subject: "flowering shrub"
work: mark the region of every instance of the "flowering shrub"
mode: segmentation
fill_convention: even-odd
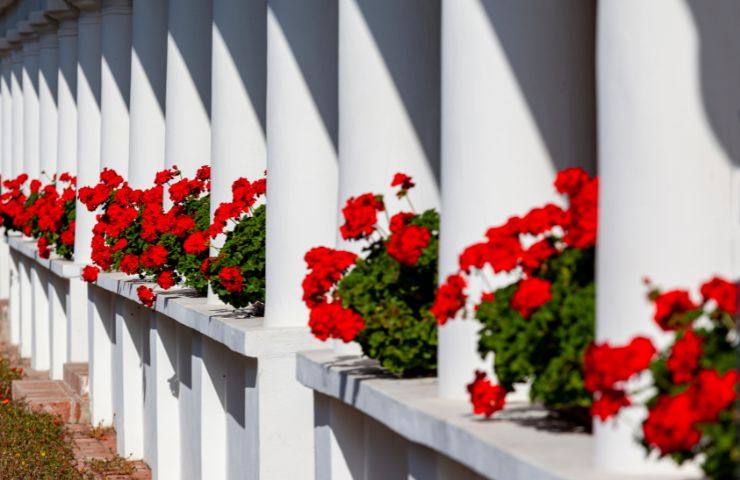
[[[522,217],[511,217],[505,224],[491,228],[486,233],[486,240],[467,247],[459,257],[459,271],[449,277],[438,290],[431,311],[441,325],[461,311],[466,315],[471,314],[481,322],[479,351],[483,357],[495,352],[495,372],[502,388],[511,392],[515,383],[531,380],[531,399],[543,402],[546,406],[575,414],[583,420],[588,420],[585,410],[591,405],[591,396],[585,389],[581,373],[584,352],[593,338],[595,306],[594,262],[597,222],[598,181],[579,168],[570,168],[559,173],[554,183],[556,190],[568,198],[568,209],[552,204],[533,209]],[[486,284],[489,273],[507,273],[515,282],[494,290],[490,288],[472,301],[473,294],[467,291],[468,281],[474,274]],[[475,410],[490,416],[495,410],[483,409],[475,397],[486,379],[478,374],[470,388]],[[503,407],[503,401],[495,401],[490,404],[499,409]]]
[[[740,448],[737,441],[737,411],[735,407],[737,379],[737,365],[738,286],[716,276],[701,286],[702,301],[697,303],[692,300],[687,290],[660,291],[652,287],[648,296],[655,306],[653,319],[663,330],[674,334],[673,342],[659,354],[648,338],[638,337],[625,346],[615,347],[607,343],[593,344],[588,348],[584,368],[586,387],[595,397],[591,413],[603,422],[633,403],[627,382],[632,377],[649,368],[652,379],[651,397],[645,402],[649,412],[642,426],[642,442],[648,451],[657,450],[661,456],[671,456],[678,464],[701,455],[702,467],[707,477],[715,479],[733,478],[740,465]]]
[[[201,266],[207,257],[207,245],[202,249],[185,248],[190,237],[209,228],[209,206],[210,170],[208,166],[199,169],[194,179],[182,178],[178,168],[174,168],[157,173],[154,187],[145,190],[133,189],[114,170],[104,169],[100,176],[100,182],[92,187],[82,187],[79,191],[80,200],[91,211],[100,210],[93,232],[92,247],[92,259],[97,268],[105,271],[118,270],[128,274],[154,277],[161,288],[168,289],[181,280],[201,293],[205,293],[208,281],[201,271]],[[139,289],[139,296],[143,304],[153,305],[154,296],[150,292]],[[89,281],[97,279],[97,270],[90,268],[83,272],[83,278]],[[166,185],[173,206],[165,211],[163,205],[163,197]]]
[[[32,194],[27,203],[30,216],[31,228],[31,235],[38,239],[37,245],[39,254],[42,258],[49,258],[52,247],[56,254],[67,259],[72,259],[74,249],[76,178],[64,172],[58,178],[54,177],[50,183]]]
[[[384,368],[397,375],[425,374],[436,371],[436,350],[437,340],[436,323],[429,309],[432,303],[436,284],[439,217],[437,211],[429,210],[419,214],[412,211],[397,213],[388,220],[388,233],[378,225],[378,213],[385,212],[384,197],[370,193],[348,199],[342,212],[345,222],[339,229],[343,239],[364,242],[363,255],[358,256],[350,252],[321,247],[314,248],[304,256],[309,271],[303,282],[303,299],[310,310],[309,326],[316,337],[322,340],[336,338],[346,342],[357,340],[366,356],[379,360]],[[397,193],[398,198],[407,198],[408,192],[414,185],[410,177],[400,173],[395,175],[391,186],[400,188]]]
[[[23,231],[23,228],[27,222],[27,218],[24,218],[25,210],[24,206],[28,198],[23,191],[25,184],[28,179],[28,174],[22,174],[14,179],[3,180],[2,184],[3,190],[0,196],[0,217],[2,220],[0,224],[5,227],[6,231]]]
[[[208,259],[203,266],[203,270],[209,276],[212,288],[219,298],[226,303],[238,308],[251,305],[259,309],[264,305],[265,295],[265,253],[266,231],[266,208],[264,204],[255,207],[256,203],[266,194],[266,178],[251,182],[243,177],[232,183],[232,201],[221,204],[214,212],[214,219],[209,231],[193,241],[199,248],[211,238],[215,238],[220,235],[225,235],[225,240],[217,255]],[[231,221],[233,228],[226,228]]]

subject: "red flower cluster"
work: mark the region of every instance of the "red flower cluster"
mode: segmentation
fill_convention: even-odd
[[[219,281],[229,292],[238,292],[242,290],[244,280],[240,270],[238,267],[223,267],[219,273]]]
[[[496,412],[503,409],[505,405],[506,391],[502,386],[492,384],[483,371],[477,370],[475,373],[475,380],[467,386],[470,397],[470,401],[473,406],[474,414],[482,414],[488,419]]]
[[[629,405],[630,401],[626,396],[621,383],[629,380],[632,376],[645,370],[649,365],[656,352],[655,348],[650,340],[644,337],[636,337],[628,345],[620,347],[613,347],[606,342],[602,344],[591,344],[586,351],[584,361],[584,386],[590,392],[596,394],[596,398],[592,406],[592,414],[599,416],[602,420],[606,420],[617,413],[621,407]]]
[[[388,254],[403,265],[412,266],[417,263],[424,250],[429,244],[431,237],[429,230],[425,227],[406,223],[414,216],[412,213],[402,212],[393,216],[390,223],[391,234],[386,244]]]
[[[468,296],[463,292],[467,285],[465,278],[459,274],[447,276],[446,282],[439,287],[436,293],[435,301],[430,310],[437,320],[440,325],[446,323],[447,319],[452,318],[464,306]]]
[[[686,326],[687,322],[685,314],[699,307],[691,300],[687,291],[683,290],[672,290],[658,295],[654,301],[655,306],[654,319],[659,326],[664,330],[674,330]]]
[[[329,338],[336,338],[348,342],[352,341],[360,331],[364,328],[364,321],[362,317],[351,309],[343,307],[338,301],[328,303],[322,303],[312,308],[310,313],[309,322],[309,326],[314,336],[323,341]]]
[[[266,192],[266,178],[264,178],[251,182],[245,178],[240,178],[233,183],[232,188],[232,201],[223,203],[218,206],[214,213],[214,218],[209,230],[212,239],[223,233],[228,221],[238,219],[244,214],[250,213],[252,208],[255,204]]]
[[[137,289],[137,293],[138,297],[143,304],[148,307],[152,308],[156,297],[152,289],[144,285],[140,285]]]
[[[689,329],[684,332],[681,338],[677,339],[671,348],[671,352],[666,362],[674,383],[678,384],[690,382],[694,378],[699,367],[699,361],[702,354],[702,337],[696,334],[693,330]]]
[[[730,370],[721,375],[715,370],[707,369],[699,373],[694,384],[684,391],[675,395],[663,395],[658,398],[654,407],[649,410],[648,416],[643,425],[643,432],[645,440],[648,444],[657,447],[663,455],[677,452],[688,452],[700,441],[701,435],[698,424],[716,421],[722,411],[732,406],[736,398],[736,385],[738,378],[736,370]]]
[[[550,289],[551,285],[549,281],[534,277],[529,277],[520,281],[516,291],[512,297],[511,302],[511,307],[519,312],[522,316],[526,318],[530,316],[532,312],[550,300],[552,297]]]
[[[739,289],[737,285],[718,277],[715,277],[705,283],[699,288],[705,302],[713,299],[719,309],[731,315],[736,315],[738,311],[738,307]]]
[[[348,199],[345,206],[342,211],[345,222],[339,229],[343,239],[357,239],[369,237],[375,231],[375,227],[377,223],[377,213],[385,210],[384,204],[382,198],[371,193],[366,193],[356,197],[352,197]]]
[[[351,252],[331,249],[326,247],[315,247],[305,254],[304,259],[309,270],[302,283],[303,293],[303,300],[310,309],[327,302],[327,295],[337,283],[345,272],[355,263],[357,255]]]
[[[414,182],[413,183],[412,177],[400,172],[395,174],[393,178],[391,183],[391,187],[400,187],[399,191],[395,194],[399,198],[403,198],[408,194],[409,190],[416,186]]]
[[[512,299],[512,307],[526,317],[550,299],[549,283],[544,280],[536,279],[535,275],[546,260],[567,248],[577,248],[582,249],[594,247],[596,243],[598,208],[598,178],[590,176],[581,168],[569,168],[558,173],[554,185],[558,192],[567,196],[569,205],[567,211],[551,203],[542,207],[534,208],[522,217],[514,216],[501,225],[487,229],[485,241],[469,245],[459,256],[459,274],[469,275],[475,270],[479,271],[488,266],[494,273],[520,271],[524,283],[528,279],[537,280],[521,286]],[[452,319],[458,310],[449,310],[446,314]],[[438,318],[441,324],[447,319]],[[441,313],[444,309],[436,309]]]
[[[82,273],[82,277],[84,281],[89,282],[94,282],[97,280],[100,269],[94,266],[88,265],[83,268]]]

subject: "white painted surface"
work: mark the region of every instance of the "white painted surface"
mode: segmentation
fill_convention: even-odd
[[[130,130],[128,179],[131,186],[135,188],[147,188],[151,186],[156,172],[164,169],[165,137],[165,126],[164,111],[165,99],[167,40],[167,0],[133,0],[130,102]]]
[[[92,425],[112,426],[114,421],[113,414],[113,382],[114,362],[113,351],[116,340],[115,335],[115,319],[111,294],[102,289],[92,286],[88,287],[88,320],[90,407]]]
[[[59,52],[59,67],[57,84],[58,118],[57,153],[58,169],[60,173],[67,172],[77,175],[77,105],[76,101],[77,85],[77,19],[60,19],[58,34]]]
[[[337,126],[337,2],[318,0],[297,3],[281,0],[271,0],[268,4],[267,97],[268,189],[266,300],[266,324],[272,326],[306,326],[309,314],[301,299],[301,282],[306,272],[303,257],[308,250],[319,245],[334,246],[336,233],[336,207],[338,172],[336,152]]]
[[[12,250],[9,253],[9,310],[8,312],[10,324],[10,340],[13,345],[20,345],[22,338],[21,329],[22,331],[22,324],[21,303],[22,305],[20,282],[20,277],[22,265],[21,255]]]
[[[50,378],[54,380],[59,380],[63,379],[63,365],[68,361],[69,355],[68,345],[69,341],[68,334],[69,323],[66,316],[66,300],[68,293],[69,286],[67,280],[47,272],[49,307],[50,363]]]
[[[183,325],[177,325],[176,330],[177,362],[177,368],[179,387],[178,403],[179,411],[179,439],[181,470],[181,479],[186,480],[201,480],[201,445],[200,441],[202,417],[202,375],[203,371],[202,348],[202,337]],[[175,436],[171,441],[178,441]]]
[[[30,261],[25,258],[20,258],[19,268],[20,276],[19,288],[20,290],[20,353],[23,358],[30,358],[32,351],[32,340],[33,304],[30,265]]]
[[[603,1],[599,7],[598,30],[599,167],[601,179],[599,249],[597,264],[597,338],[621,344],[638,333],[665,340],[652,320],[652,307],[645,297],[646,290],[640,279],[648,275],[657,285],[667,288],[683,287],[694,288],[716,273],[736,279],[740,271],[733,270],[734,243],[739,221],[735,211],[732,181],[740,161],[737,109],[740,99],[740,84],[729,79],[740,76],[740,45],[736,23],[740,15],[740,3],[720,2],[711,4],[662,1],[646,2],[629,1]],[[610,470],[626,472],[671,469],[672,465],[646,465],[642,448],[631,440],[634,425],[640,421],[645,412],[631,411],[617,423],[618,427],[596,425],[596,463]],[[660,35],[655,35],[654,18],[661,18]]]
[[[39,93],[40,125],[38,142],[39,142],[40,167],[42,183],[48,183],[57,170],[57,161],[58,155],[57,148],[58,118],[57,101],[59,58],[59,50],[58,39],[55,25],[51,24],[40,29],[39,50],[39,72],[38,77]]]
[[[169,0],[166,93],[165,162],[167,167],[178,166],[185,177],[192,177],[198,167],[210,164],[209,158],[211,153],[210,109],[211,105],[211,72],[212,0]]]
[[[49,274],[48,270],[40,268],[31,263],[30,271],[31,275],[32,299],[33,304],[32,317],[32,345],[31,366],[34,370],[41,371],[46,371],[50,369],[50,348],[51,350],[48,286],[49,280],[48,278]]]
[[[531,208],[556,198],[552,184],[556,170],[578,164],[593,171],[595,154],[593,35],[594,31],[594,2],[575,0],[566,2],[567,6],[531,1],[505,3],[492,0],[442,0],[442,126],[441,147],[442,169],[442,217],[440,237],[440,282],[457,269],[459,255],[466,246],[482,240],[488,227],[503,223],[509,216],[524,214]],[[440,395],[450,398],[463,398],[476,368],[491,369],[491,361],[482,363],[477,352],[477,324],[471,320],[449,322],[439,330],[439,376]]]
[[[124,177],[128,178],[129,150],[129,103],[131,72],[131,0],[102,0],[101,19],[101,151],[100,163],[101,168],[111,168]]]
[[[12,51],[11,55],[12,63],[11,87],[12,103],[12,156],[13,178],[24,172],[23,163],[23,116],[23,91],[22,87],[23,79],[23,57],[20,48]]]
[[[1,128],[2,136],[2,143],[0,147],[2,154],[2,178],[7,179],[14,177],[13,166],[13,152],[12,148],[13,136],[13,115],[12,117],[13,100],[11,90],[13,61],[10,51],[2,58],[2,76],[0,79],[0,93],[2,96],[2,124]]]
[[[181,478],[181,460],[180,445],[181,429],[179,419],[179,385],[177,365],[177,345],[176,338],[177,324],[163,315],[155,314],[152,319],[150,334],[150,354],[154,391],[151,398],[156,428],[154,434],[155,446],[153,451],[154,455],[150,453],[148,459],[155,479]]]
[[[115,303],[115,321],[116,339],[114,355],[115,374],[114,383],[116,432],[117,440],[116,446],[118,454],[124,457],[139,459],[144,457],[144,391],[143,350],[149,346],[144,344],[144,329],[148,329],[149,312],[143,307],[127,300],[118,298]]]
[[[202,420],[200,436],[200,450],[202,457],[200,478],[227,478],[228,466],[227,407],[226,400],[228,380],[227,373],[228,350],[221,345],[207,338],[201,338],[202,358],[200,363],[201,393],[200,417]]]
[[[38,179],[40,171],[39,154],[39,84],[38,80],[39,68],[39,48],[37,39],[30,39],[23,43],[22,51],[23,57],[23,72],[22,77],[23,99],[23,171],[29,175],[29,179]]]
[[[87,362],[89,358],[88,351],[88,319],[87,298],[88,284],[80,278],[70,278],[68,285],[67,294],[65,302],[66,314],[66,318],[68,322],[68,341],[67,345],[68,357],[68,362]]]
[[[77,187],[91,186],[97,183],[100,169],[101,141],[100,82],[100,59],[101,55],[100,36],[100,12],[94,11],[80,11],[78,27],[77,102]],[[95,222],[94,213],[89,211],[78,199],[76,206],[76,223],[74,257],[76,262],[83,264],[90,262],[92,232]]]

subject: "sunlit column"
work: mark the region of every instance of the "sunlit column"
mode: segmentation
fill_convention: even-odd
[[[502,2],[491,0],[442,0],[441,89],[441,116],[442,208],[440,242],[440,281],[458,269],[458,256],[466,246],[482,240],[487,228],[505,222],[510,216],[524,214],[531,208],[556,199],[552,184],[557,170],[579,164],[593,172],[596,146],[594,91],[594,1],[569,0],[561,4],[534,1]],[[439,394],[445,397],[462,398],[467,395],[465,385],[471,381],[476,368],[491,369],[491,360],[482,361],[477,352],[479,325],[472,319],[447,321],[439,331]]]
[[[211,110],[211,64],[212,4],[211,0],[171,0],[169,4],[166,85],[166,117],[165,162],[168,167],[177,165],[186,177],[192,177],[199,166],[210,164],[211,146],[210,114]]]
[[[740,249],[740,137],[737,133],[740,98],[740,76],[740,36],[736,20],[740,15],[738,2],[688,2],[620,0],[606,0],[599,3],[597,36],[598,81],[599,169],[601,184],[597,272],[597,338],[620,344],[639,334],[646,334],[661,342],[665,339],[652,320],[652,308],[641,280],[646,275],[663,288],[693,288],[717,273],[737,281],[740,271],[737,260]],[[631,474],[674,468],[669,458],[662,466],[645,463],[643,447],[634,441],[635,430],[645,413],[638,409],[626,409],[614,423],[595,422],[596,464],[604,469]],[[660,18],[660,35],[656,35],[655,19]]]

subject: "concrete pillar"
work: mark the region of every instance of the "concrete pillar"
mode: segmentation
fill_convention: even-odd
[[[166,75],[167,35],[167,0],[133,0],[130,105],[129,182],[133,188],[147,188],[152,185],[156,172],[164,168],[165,136],[165,119],[164,115]]]
[[[149,372],[150,376],[147,386],[152,386],[145,397],[147,418],[154,418],[155,429],[146,436],[153,443],[147,444],[147,460],[152,469],[154,478],[181,478],[181,463],[180,442],[181,432],[178,407],[180,390],[178,378],[177,346],[176,337],[177,324],[170,318],[155,313],[152,318],[149,338],[150,362]]]
[[[131,301],[120,298],[115,301],[115,319],[116,339],[114,355],[114,384],[117,449],[119,456],[139,459],[144,457],[144,361],[144,330],[149,328],[148,322],[149,316],[146,308]]]
[[[38,179],[40,172],[39,147],[39,84],[38,80],[39,74],[39,47],[37,35],[29,27],[21,33],[24,39],[22,48],[23,56],[23,73],[22,78],[23,100],[23,165],[25,173],[29,175],[30,179]]]
[[[77,107],[76,103],[77,87],[77,64],[78,60],[77,51],[77,12],[71,8],[54,14],[59,26],[57,30],[59,55],[57,78],[57,112],[58,116],[57,135],[57,170],[61,173],[67,172],[76,175],[77,171]]]
[[[314,0],[297,3],[281,0],[270,0],[268,4],[267,111],[268,170],[269,174],[267,236],[266,325],[307,325],[308,312],[301,300],[301,281],[305,274],[304,254],[316,245],[333,245],[336,237],[336,204],[338,175],[337,158],[337,6],[336,0]],[[306,208],[295,209],[296,202],[302,203]]]
[[[194,331],[185,325],[177,324],[176,329],[177,363],[177,379],[179,383],[178,407],[179,411],[179,429],[180,467],[183,480],[200,480],[202,469],[201,441],[202,419],[207,417],[202,417],[202,374],[204,370],[203,355],[203,338],[201,334]],[[177,442],[177,437],[170,437],[170,441]],[[164,433],[169,436],[169,431]]]
[[[227,384],[228,352],[224,346],[204,336],[201,340],[201,371],[200,375],[202,388],[201,395],[201,418],[207,420],[202,422],[200,436],[201,467],[200,478],[228,478],[229,462],[228,456],[229,450],[227,430],[226,401]]]
[[[39,157],[42,182],[46,183],[57,173],[58,145],[57,141],[58,127],[58,82],[59,52],[56,22],[46,19],[46,23],[37,23],[35,27],[39,35],[39,73],[38,77],[39,91],[39,120],[40,124],[39,149]]]
[[[100,71],[101,61],[100,14],[97,2],[80,2],[77,6],[81,8],[78,21],[77,100],[77,188],[97,184],[100,167],[101,144],[100,140],[101,124],[100,101],[101,75]],[[82,264],[90,262],[92,232],[95,222],[95,214],[91,212],[78,200],[76,206],[76,223],[74,257],[76,262]]]
[[[23,68],[23,60],[22,51],[18,48],[11,53],[12,62],[11,91],[12,99],[12,148],[13,178],[24,172],[23,159],[23,92],[22,88]]]
[[[12,115],[12,98],[10,88],[12,61],[8,42],[2,48],[2,68],[0,74],[0,97],[2,98],[0,116],[2,126],[0,128],[0,173],[3,180],[12,178],[12,133],[11,129]],[[17,344],[18,338],[18,328],[17,319],[12,316],[11,312],[13,308],[11,297],[11,283],[18,280],[13,278],[13,270],[8,243],[0,240],[0,298],[7,298],[11,304],[7,311],[10,332],[9,337],[12,344]]]
[[[556,198],[552,183],[557,170],[579,164],[593,172],[595,155],[594,50],[593,46],[595,2],[586,0],[568,0],[565,6],[528,0],[516,2],[501,2],[493,0],[442,0],[442,105],[441,109],[442,209],[440,240],[440,282],[458,268],[458,256],[467,245],[482,240],[487,228],[504,222],[509,216],[524,214],[531,208]],[[451,321],[439,330],[439,394],[449,398],[467,398],[465,385],[471,381],[476,368],[491,368],[491,361],[482,362],[477,353],[477,323],[469,319],[464,321]]]
[[[20,308],[20,353],[22,358],[31,358],[32,354],[33,304],[30,260],[22,255],[18,255],[19,265],[19,292],[20,300],[19,304]]]
[[[101,19],[101,136],[101,168],[112,168],[126,179],[128,175],[129,151],[129,102],[131,71],[131,0],[102,0]]]
[[[598,5],[598,82],[599,168],[601,187],[597,271],[597,339],[621,344],[638,333],[653,336],[660,344],[663,339],[652,320],[652,305],[646,300],[641,278],[646,275],[663,288],[695,287],[716,273],[736,280],[740,274],[737,258],[739,253],[740,141],[736,106],[740,104],[740,83],[731,79],[740,77],[740,36],[736,23],[740,10],[737,2],[605,1]],[[622,413],[615,424],[595,422],[595,463],[603,469],[631,474],[674,468],[669,459],[663,466],[645,463],[643,448],[633,441],[634,426],[644,417],[644,411],[630,409]],[[661,28],[656,32],[654,18],[660,18]]]
[[[212,0],[171,0],[169,4],[168,21],[167,68],[166,85],[166,122],[165,161],[168,168],[176,164],[186,177],[192,177],[199,166],[210,164],[211,144],[210,114],[211,102],[211,72]]]
[[[89,357],[88,348],[89,344],[88,339],[88,309],[87,305],[88,293],[88,283],[83,281],[80,277],[69,279],[68,287],[65,291],[65,314],[68,324],[67,349],[69,362],[87,362]]]
[[[231,201],[231,185],[237,178],[245,177],[251,180],[262,177],[266,166],[265,120],[266,60],[267,50],[266,39],[266,0],[214,0],[212,37],[211,142],[211,213],[222,203]],[[212,293],[208,298],[213,302],[218,300]],[[216,247],[224,240],[220,236],[216,241]]]
[[[114,350],[117,339],[115,333],[115,314],[113,307],[112,294],[91,284],[88,288],[88,332],[90,405],[91,423],[97,425],[112,426],[114,421],[113,398],[113,380]]]
[[[68,347],[69,339],[68,341],[69,324],[66,314],[65,302],[68,295],[69,286],[66,279],[50,274],[48,278],[49,318],[50,358],[50,379],[59,380],[63,379],[63,366],[67,362],[69,357]]]
[[[342,207],[347,198],[366,192],[390,193],[390,183],[394,173],[401,171],[413,177],[418,187],[413,191],[413,203],[420,210],[439,206],[439,41],[439,0],[414,0],[403,2],[356,0],[339,0],[339,55],[338,59],[339,91],[339,203]],[[387,206],[392,212],[409,209],[405,202],[401,203],[392,195],[386,195]],[[342,246],[358,250],[360,244],[341,242]]]

